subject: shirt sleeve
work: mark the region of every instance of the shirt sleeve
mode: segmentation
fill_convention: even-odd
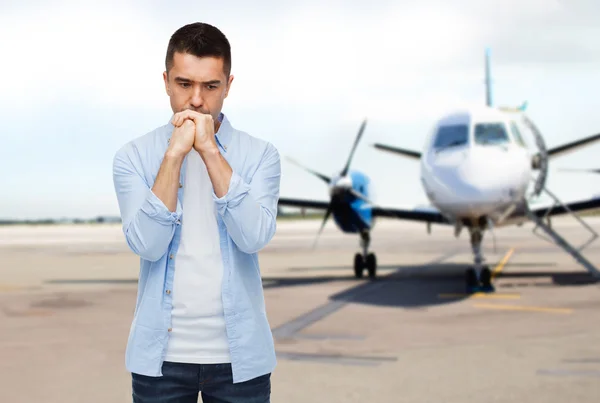
[[[249,184],[234,170],[230,182],[227,193],[221,197],[217,197],[213,189],[213,198],[216,202],[217,210],[223,219],[229,234],[240,250],[246,253],[255,253],[265,247],[275,234],[277,209],[280,187],[281,170],[279,153],[273,145],[269,143],[265,152],[262,157],[258,167]]]
[[[122,220],[122,226],[126,241],[131,250],[145,260],[158,261],[167,251],[177,226],[179,225],[182,213],[182,208],[178,200],[175,212],[171,212],[166,206],[154,193],[139,172],[140,170],[128,155],[125,147],[116,153],[113,162],[113,181]]]

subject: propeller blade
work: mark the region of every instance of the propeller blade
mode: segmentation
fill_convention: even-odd
[[[354,154],[358,144],[359,143],[365,128],[367,120],[365,119],[361,125],[361,126],[357,135],[352,149],[349,156],[346,164],[342,172],[341,171],[341,176],[346,176],[346,175],[348,171]]]
[[[315,249],[316,246],[319,238],[329,217],[330,216],[333,209],[333,207],[332,203],[330,203],[326,212],[320,228],[318,232],[314,242],[313,241],[312,249]]]
[[[286,157],[287,160],[292,163],[305,170],[321,179],[328,184],[331,182],[331,178],[325,175],[304,166],[295,160],[290,157]]]
[[[563,169],[559,169],[559,171],[564,171],[579,172],[596,173],[600,174],[600,169],[571,169],[565,168]]]
[[[360,193],[354,189],[350,189],[349,192],[350,193],[357,198],[361,199],[366,202],[370,204],[373,204],[373,202],[365,196]]]

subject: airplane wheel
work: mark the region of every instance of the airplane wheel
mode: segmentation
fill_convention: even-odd
[[[373,253],[371,253],[367,255],[366,264],[370,278],[375,278],[376,276],[376,270],[377,266],[376,257]]]
[[[473,268],[469,268],[466,272],[465,277],[467,293],[471,293],[476,291],[478,287],[478,282],[477,275],[474,269]]]
[[[480,281],[482,288],[482,290],[486,292],[490,292],[494,291],[494,288],[491,281],[491,272],[488,266],[485,266],[482,270],[480,276]]]
[[[362,255],[357,253],[354,258],[354,269],[355,277],[358,278],[362,278],[363,274],[364,262]]]

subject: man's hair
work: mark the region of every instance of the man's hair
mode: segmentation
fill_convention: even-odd
[[[229,78],[231,67],[231,56],[230,43],[224,34],[218,28],[206,23],[195,22],[184,26],[175,31],[171,37],[168,46],[166,56],[165,65],[167,74],[173,65],[173,57],[175,53],[187,53],[199,57],[213,56],[223,59],[224,73]]]

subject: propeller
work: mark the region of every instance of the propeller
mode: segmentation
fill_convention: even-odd
[[[367,121],[365,118],[360,127],[349,155],[345,165],[340,174],[339,181],[344,182],[344,186],[340,186],[336,183],[332,183],[332,178],[304,166],[295,160],[289,157],[286,157],[287,160],[322,180],[329,185],[335,190],[346,192],[371,204],[371,201],[367,198],[352,188],[352,183],[347,176],[353,157],[364,132]],[[325,226],[333,211],[334,205],[334,196],[333,193],[323,219],[323,220],[314,240],[312,247],[314,249]],[[349,183],[349,187],[345,186]]]
[[[343,169],[340,174],[340,177],[343,178],[347,176],[354,154],[361,139],[368,120],[364,119],[360,127],[358,132],[346,163]],[[334,200],[332,196],[324,217],[320,228],[316,236],[315,240],[313,244],[313,249],[315,248],[319,238],[332,212]],[[350,186],[346,191],[370,203],[371,202],[358,192],[357,192]]]

